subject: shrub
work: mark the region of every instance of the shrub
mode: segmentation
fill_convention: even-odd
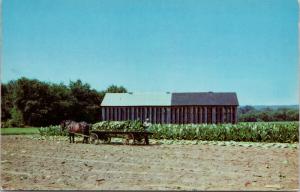
[[[41,136],[63,136],[67,135],[67,131],[66,130],[62,131],[60,126],[58,125],[55,126],[43,127],[42,127],[38,129]]]

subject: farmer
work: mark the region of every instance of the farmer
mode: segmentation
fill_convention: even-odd
[[[148,131],[148,129],[151,125],[150,120],[149,122],[149,118],[146,118],[145,122],[143,123],[144,131]]]

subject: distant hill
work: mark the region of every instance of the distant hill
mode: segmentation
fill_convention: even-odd
[[[282,108],[295,109],[299,109],[299,105],[249,105],[251,106],[258,110],[264,109],[265,108],[269,108],[274,110]],[[241,106],[239,107],[245,107],[245,105]]]

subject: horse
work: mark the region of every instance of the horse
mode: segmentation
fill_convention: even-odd
[[[84,135],[83,138],[83,143],[88,143],[90,125],[87,123],[83,121],[81,122],[77,122],[70,120],[65,120],[60,123],[61,128],[62,132],[66,128],[69,134],[70,143],[74,142],[75,133],[79,133]]]

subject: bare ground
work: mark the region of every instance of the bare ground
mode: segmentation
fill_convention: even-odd
[[[235,190],[291,190],[298,189],[298,162],[298,149],[292,148],[269,148],[230,146],[190,145],[152,145],[148,146],[134,145],[121,145],[115,144],[103,145],[79,144],[70,144],[66,141],[31,140],[28,136],[1,136],[1,189],[105,189],[146,190]]]

